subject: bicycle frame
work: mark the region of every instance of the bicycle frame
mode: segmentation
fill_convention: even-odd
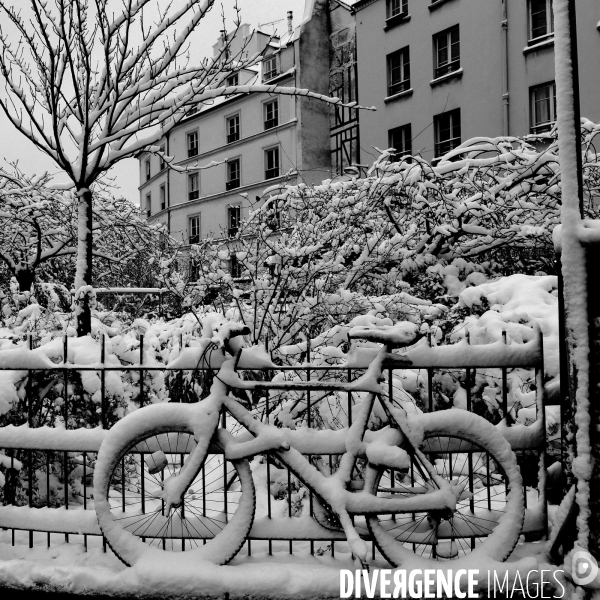
[[[224,362],[217,375],[213,390],[217,393],[219,410],[225,409],[255,437],[250,441],[239,441],[226,430],[216,428],[214,441],[231,461],[248,458],[267,451],[293,472],[304,485],[338,512],[344,511],[350,514],[390,514],[455,509],[457,499],[463,491],[438,475],[428,459],[411,441],[407,431],[407,415],[382,395],[380,385],[383,361],[391,352],[390,344],[384,344],[364,375],[355,381],[347,383],[315,382],[259,382],[242,380],[236,372],[239,355]],[[227,394],[229,387],[254,391],[286,390],[355,391],[369,392],[358,416],[346,432],[343,452],[338,470],[328,478],[324,476],[295,445],[299,435],[288,429],[281,429],[259,422],[247,409]],[[412,457],[423,478],[430,482],[429,489],[416,489],[413,497],[391,498],[374,496],[369,490],[377,472],[373,465],[368,463],[364,489],[359,492],[348,490],[354,466],[358,458],[366,458],[367,444],[377,441],[392,447],[402,446]],[[380,402],[392,425],[377,432],[368,432],[367,425],[376,399]],[[313,453],[320,453],[316,446]],[[322,432],[327,436],[332,432]]]

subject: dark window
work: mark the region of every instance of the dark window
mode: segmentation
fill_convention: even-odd
[[[194,216],[189,218],[189,244],[195,244],[199,243],[200,239],[200,215]]]
[[[189,275],[190,281],[196,281],[199,279],[200,273],[200,267],[198,263],[193,260],[190,260],[189,265]],[[195,242],[191,242],[189,243],[193,243]]]
[[[388,70],[388,96],[392,96],[399,93],[410,89],[410,75],[409,48],[406,47],[387,56]]]
[[[403,14],[407,14],[408,10],[408,0],[387,0],[387,18],[389,19],[397,16]]]
[[[242,265],[239,261],[235,253],[233,251],[230,256],[230,273],[233,278],[238,278],[242,276]]]
[[[151,164],[150,159],[147,159],[145,162],[145,173],[146,181],[148,181],[151,177]]]
[[[265,58],[262,64],[263,68],[262,72],[263,72],[262,80],[266,81],[273,78],[278,74],[277,63],[277,55],[272,55]]]
[[[449,73],[456,71],[460,68],[460,52],[459,29],[458,25],[434,35],[435,62],[434,79]]]
[[[457,147],[461,142],[461,122],[460,109],[456,109],[451,111],[443,113],[434,117],[435,133],[435,156],[439,157]]]
[[[395,149],[395,153],[391,156],[391,160],[398,161],[405,155],[412,154],[412,145],[411,124],[406,125],[389,130],[388,134],[389,140],[389,147]]]
[[[265,150],[265,179],[270,179],[278,177],[280,175],[279,158],[279,149],[280,148],[276,147]]]
[[[342,174],[345,168],[360,162],[359,143],[359,132],[358,127],[356,125],[331,134],[332,143],[331,149],[332,171],[337,174]]]
[[[336,87],[330,88],[330,96],[339,98],[344,104],[357,101],[356,68],[356,64],[352,64],[336,72],[335,79]],[[330,121],[332,129],[348,123],[357,121],[357,110],[340,105],[335,105],[330,107],[330,113],[331,117]]]
[[[240,224],[241,214],[241,208],[238,204],[237,206],[228,206],[228,217],[227,215],[228,223],[228,236],[233,237],[238,234]]]
[[[552,0],[529,0],[529,41],[539,41],[537,38],[547,37],[553,34],[554,29]]]
[[[264,103],[264,129],[267,130],[276,127],[278,124],[278,99]]]
[[[198,132],[192,132],[187,134],[187,147],[188,157],[193,157],[198,155]]]
[[[146,196],[146,207],[147,217],[150,217],[152,213],[151,199],[151,195],[149,192]]]
[[[193,106],[187,110],[186,114],[187,116],[191,116],[197,113],[198,109],[196,105]]]
[[[159,167],[160,171],[164,170],[166,167],[166,163],[164,159],[165,148],[164,144],[160,146],[160,150],[161,154],[159,157]]]
[[[241,172],[240,165],[240,159],[235,159],[227,161],[227,174],[226,189],[231,190],[240,187]]]
[[[165,185],[161,185],[160,188],[160,202],[161,210],[165,210],[166,206],[166,189]]]
[[[188,174],[188,196],[189,200],[194,200],[199,198],[199,177],[198,173]]]
[[[227,86],[238,86],[238,84],[239,78],[237,73],[234,73],[227,78]]]
[[[227,118],[227,143],[231,143],[236,141],[240,139],[240,119],[239,115],[234,115],[234,116]]]
[[[554,81],[530,88],[530,101],[531,107],[530,109],[531,133],[539,133],[549,131],[552,127],[556,119],[556,94]]]

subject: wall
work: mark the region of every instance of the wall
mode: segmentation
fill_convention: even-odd
[[[360,104],[377,106],[377,113],[362,112],[360,127],[362,162],[376,158],[378,152],[371,147],[388,148],[388,129],[411,123],[413,138],[413,153],[420,153],[429,160],[434,156],[433,115],[456,108],[461,108],[462,140],[477,136],[497,136],[503,133],[502,81],[503,55],[501,31],[503,14],[502,0],[448,0],[431,12],[427,0],[409,0],[408,11],[411,19],[385,32],[386,0],[378,0],[357,11],[358,81]],[[507,0],[508,26],[509,133],[513,135],[529,134],[529,86],[554,80],[553,45],[537,51],[524,53],[528,36],[527,4],[525,0]],[[600,34],[596,28],[600,15],[600,4],[595,0],[578,0],[578,29],[580,49],[580,66],[582,115],[600,121]],[[432,87],[433,71],[433,34],[456,24],[460,25],[460,51],[462,76]],[[410,49],[411,84],[412,94],[386,103],[387,89],[386,55],[408,45]]]

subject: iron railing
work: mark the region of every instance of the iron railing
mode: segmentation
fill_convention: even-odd
[[[48,365],[25,360],[22,364],[7,358],[6,350],[0,357],[0,370],[22,370],[27,372],[21,387],[24,391],[19,402],[4,418],[5,425],[0,428],[0,448],[4,449],[5,482],[0,510],[0,527],[11,531],[12,544],[28,543],[29,547],[43,543],[48,546],[65,541],[82,541],[87,550],[90,536],[100,540],[101,534],[91,507],[93,467],[96,455],[109,428],[118,420],[113,400],[107,392],[107,379],[114,373],[127,373],[138,392],[132,401],[141,408],[151,401],[145,383],[156,373],[163,373],[168,378],[170,402],[198,401],[197,377],[206,381],[212,370],[202,367],[195,370],[144,363],[147,346],[143,335],[138,336],[137,362],[115,365],[107,361],[107,336],[100,335],[99,361],[89,365],[72,364],[68,361],[71,339],[65,336],[62,341],[63,363]],[[546,452],[542,342],[540,332],[530,352],[519,360],[497,365],[500,388],[499,414],[509,426],[502,429],[517,455],[523,473],[527,508],[527,488],[538,487],[538,504],[526,511],[524,533],[532,537],[546,534],[545,457]],[[516,367],[535,370],[537,420],[532,426],[539,434],[534,442],[522,442],[523,436],[511,436],[510,424],[515,420],[508,406],[508,373]],[[480,361],[472,359],[461,367],[446,364],[442,358],[421,366],[417,360],[411,367],[425,374],[427,381],[427,396],[419,400],[425,412],[443,408],[444,397],[434,384],[436,371],[465,379],[466,410],[476,410],[473,394],[479,368],[491,368],[490,362],[479,349]],[[294,540],[277,533],[278,527],[255,527],[249,533],[246,548],[249,555],[261,543],[271,553],[283,543],[287,551],[293,552],[294,544],[308,544],[311,554],[335,553],[335,543],[344,541],[343,533],[319,527],[302,541]],[[311,365],[311,349],[309,345],[302,366],[278,366],[277,370],[284,373],[294,373],[309,381],[326,377],[341,381],[352,381],[363,373],[367,365],[354,362],[344,366]],[[286,501],[285,516],[275,515],[273,507],[277,499],[270,488],[272,471],[282,467],[267,453],[264,458],[267,474],[267,519],[293,518],[297,509],[294,499],[302,486],[288,469],[279,480],[279,495]],[[301,400],[304,405],[303,423],[309,428],[319,426],[319,414],[315,410],[314,391],[304,391]],[[272,422],[277,407],[268,394],[255,405],[263,421]],[[99,395],[88,396],[80,385],[82,374],[99,373]],[[353,392],[343,392],[337,408],[349,426],[352,422]],[[389,395],[394,395],[394,372],[407,370],[392,362],[385,365]],[[274,369],[255,369],[256,374],[270,381]],[[329,467],[333,473],[337,455],[345,452],[345,447],[329,456]],[[310,490],[305,490],[311,517],[315,500]],[[224,413],[221,426],[227,427],[231,424],[230,417]],[[179,348],[183,349],[190,336],[179,338]],[[181,538],[182,550],[186,548],[186,538]],[[52,486],[63,494],[51,494]],[[30,335],[28,345],[33,350],[33,339]],[[51,381],[54,394],[48,396]],[[53,517],[60,507],[60,518]],[[307,453],[309,460],[317,458]],[[144,461],[140,461],[143,476]],[[88,512],[82,520],[82,510]]]

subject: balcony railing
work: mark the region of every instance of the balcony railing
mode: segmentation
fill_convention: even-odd
[[[268,169],[266,169],[265,174],[265,179],[270,179],[274,178],[279,177],[279,171],[280,171],[278,167],[274,168]]]
[[[198,154],[198,148],[196,147],[190,147],[192,148],[188,148],[188,158],[191,157],[197,156]]]
[[[190,200],[194,200],[199,198],[199,191],[197,190],[193,191],[190,191],[188,195],[189,199]]]
[[[274,69],[263,73],[262,82],[267,81],[275,77],[279,74],[277,69]]]
[[[461,141],[460,137],[453,138],[435,143],[435,157],[438,158],[460,145]]]
[[[232,179],[226,182],[226,190],[228,191],[240,187],[240,180],[239,178],[237,179]]]
[[[228,230],[228,236],[231,237],[235,237],[237,234],[239,230],[239,228],[237,227],[229,227]]]
[[[230,144],[240,139],[239,133],[240,132],[236,131],[232,133],[229,133],[227,136],[227,143]]]
[[[460,70],[460,60],[456,60],[437,67],[435,70],[435,77],[436,79],[445,75]]]
[[[268,119],[264,121],[264,129],[267,130],[276,127],[278,124],[278,118],[271,118],[273,119]]]
[[[200,236],[197,234],[195,235],[190,235],[189,238],[189,244],[198,244],[200,240]]]
[[[410,89],[410,79],[405,79],[405,80],[398,82],[390,84],[388,90],[388,95],[391,96],[401,93]]]

